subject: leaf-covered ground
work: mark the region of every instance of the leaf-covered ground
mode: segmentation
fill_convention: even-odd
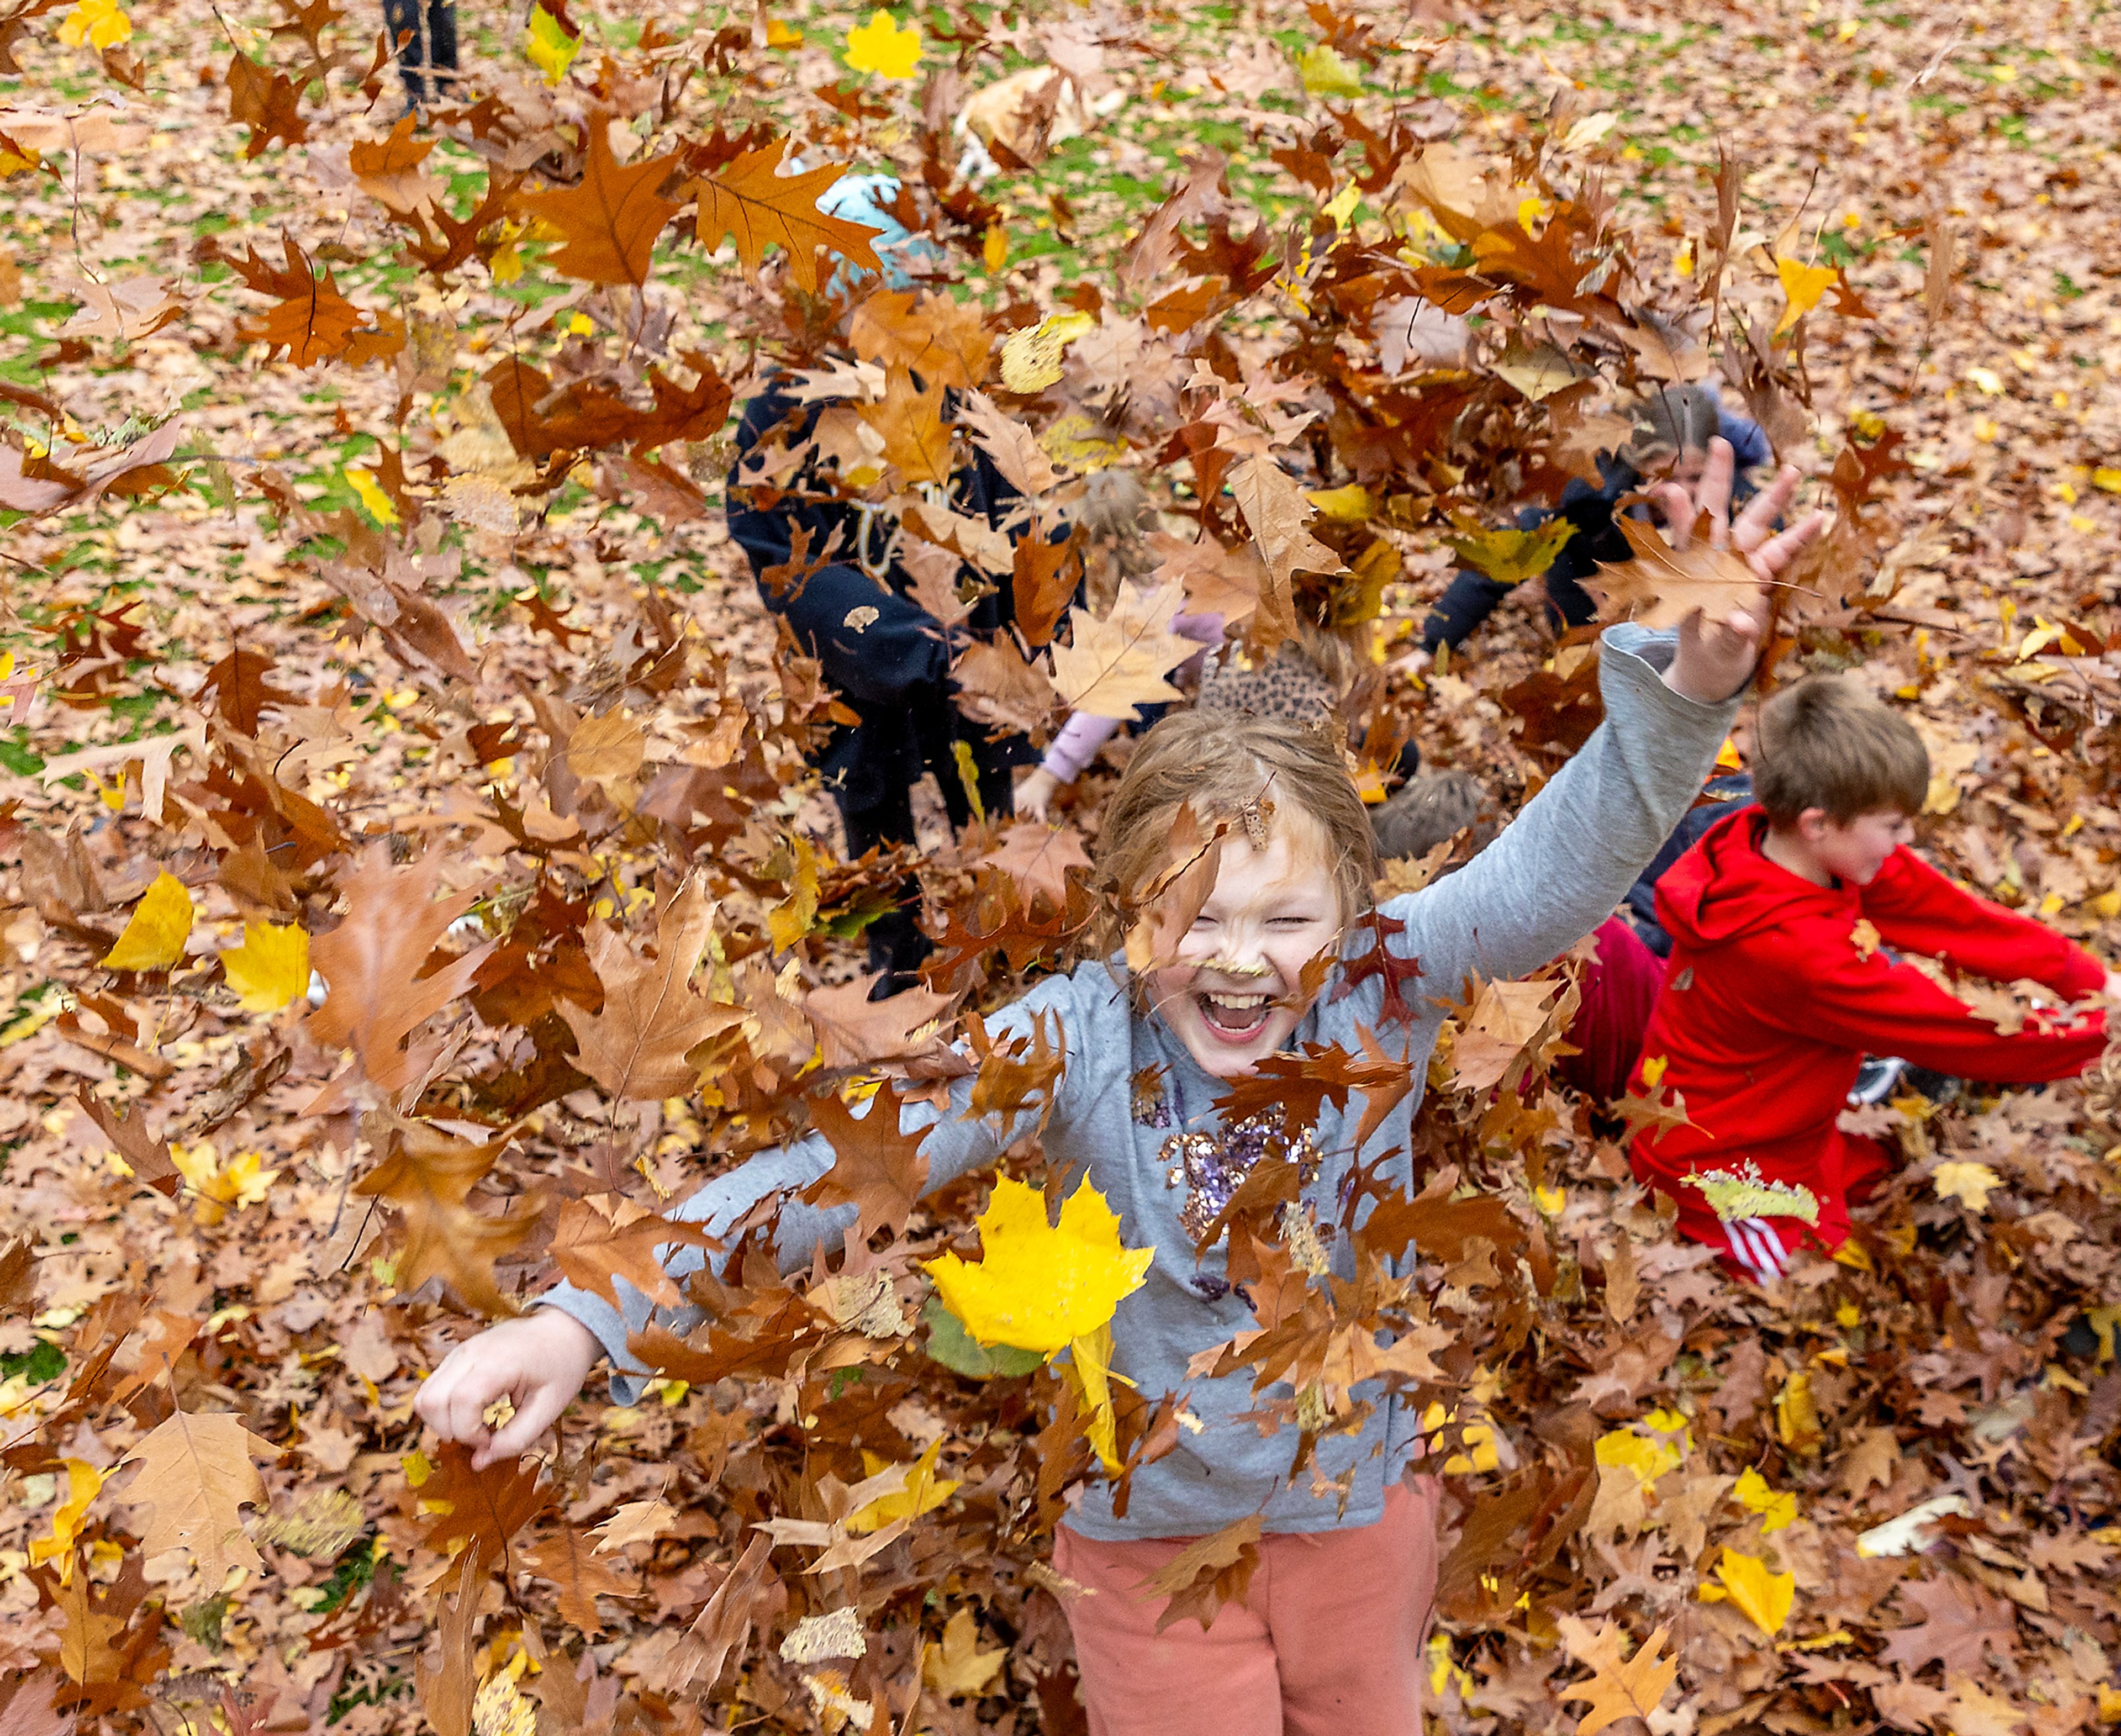
[[[831,701],[776,628],[720,523],[728,409],[776,359],[824,366],[815,305],[698,225],[757,149],[902,171],[947,262],[933,304],[873,308],[868,363],[946,336],[995,408],[981,439],[1047,455],[1041,509],[1065,516],[1102,459],[1138,469],[1174,538],[1211,530],[1233,553],[1186,581],[1252,587],[1261,620],[1322,609],[1375,653],[1377,763],[1397,729],[1513,800],[1564,751],[1583,660],[1514,603],[1424,685],[1393,662],[1452,556],[1580,450],[1612,389],[1717,367],[1751,399],[1843,528],[1787,614],[1780,667],[1856,666],[1918,723],[1936,771],[1923,847],[1957,876],[2114,958],[2121,944],[2113,721],[2120,699],[2114,109],[2121,29],[2110,7],[1174,7],[928,8],[914,78],[849,71],[852,11],[554,15],[534,65],[512,11],[464,8],[467,100],[415,138],[366,12],[17,1],[0,16],[0,558],[6,568],[5,953],[0,955],[0,1729],[1081,1729],[1043,1538],[1089,1458],[1062,1378],[986,1365],[930,1305],[919,1258],[971,1249],[981,1186],[910,1206],[893,1153],[845,1179],[892,1234],[829,1274],[744,1277],[635,1408],[585,1392],[551,1457],[482,1477],[422,1438],[412,1395],[452,1343],[542,1286],[557,1248],[588,1269],[640,1269],[642,1220],[878,1063],[918,1072],[932,996],[882,1017],[844,988],[898,863],[851,865],[801,754]],[[2117,1719],[2119,1080],[1865,1112],[1909,1156],[1848,1256],[1769,1293],[1735,1286],[1669,1235],[1583,1103],[1455,1090],[1447,1059],[1425,1115],[1423,1318],[1449,1325],[1434,1400],[1452,1440],[1433,1714],[1452,1731],[1578,1729],[1644,1713],[1659,1736],[1732,1729],[2065,1733]],[[935,991],[989,1006],[1080,927],[1065,843],[947,827],[930,800],[916,864],[944,950]],[[1032,165],[966,186],[949,123],[974,91],[1049,61],[1116,106]],[[1263,527],[1220,490],[1233,455],[1347,493],[1311,527],[1353,571],[1330,590],[1242,554]],[[877,376],[842,469],[904,500],[923,413]],[[1455,366],[1391,351],[1395,298],[1462,293],[1478,320]],[[1093,315],[1050,394],[1000,382],[1004,338],[1070,308]],[[1054,695],[1023,674],[981,677],[996,708],[1050,713]],[[997,1094],[1036,1092],[1037,1056],[984,1059]],[[1171,1426],[1145,1393],[1120,1443],[1138,1458]],[[1111,761],[1067,809],[1068,837],[1093,835]],[[613,222],[594,189],[632,176],[639,204]]]

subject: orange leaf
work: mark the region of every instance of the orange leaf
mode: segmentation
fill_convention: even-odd
[[[548,260],[555,271],[589,282],[644,284],[649,273],[654,243],[680,203],[663,198],[657,191],[677,159],[675,155],[622,166],[609,149],[608,115],[599,114],[588,124],[588,154],[580,184],[562,190],[515,195],[517,207],[560,231],[565,243]]]
[[[260,315],[240,320],[237,335],[245,341],[263,341],[271,352],[284,348],[294,366],[305,367],[343,354],[365,318],[362,310],[341,296],[329,270],[320,278],[313,274],[310,260],[290,237],[282,236],[287,264],[284,269],[273,268],[252,248],[245,259],[228,258],[251,289],[280,297],[279,303]]]
[[[830,164],[785,177],[775,172],[789,144],[785,137],[740,156],[723,171],[703,175],[684,190],[697,194],[697,238],[710,250],[733,238],[745,270],[758,273],[767,245],[777,245],[789,252],[789,269],[799,288],[817,292],[816,250],[822,246],[837,252],[855,265],[876,272],[883,268],[868,239],[880,231],[818,212],[816,200],[844,174],[844,165]]]
[[[885,397],[882,404],[857,405],[859,416],[883,437],[885,459],[897,467],[907,481],[948,483],[952,472],[950,431],[942,420],[946,394],[941,383],[932,384],[925,392],[916,388],[910,371],[896,366],[888,372]]]
[[[1657,1656],[1670,1632],[1670,1624],[1658,1629],[1638,1650],[1632,1659],[1622,1662],[1623,1632],[1610,1623],[1578,1653],[1579,1660],[1596,1671],[1591,1679],[1564,1690],[1563,1698],[1590,1701],[1592,1707],[1577,1726],[1575,1736],[1590,1736],[1622,1718],[1645,1716],[1657,1710],[1677,1673],[1677,1659]]]

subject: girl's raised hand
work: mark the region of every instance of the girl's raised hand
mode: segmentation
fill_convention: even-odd
[[[1802,478],[1794,466],[1784,465],[1769,487],[1758,493],[1734,524],[1727,517],[1735,464],[1730,443],[1719,436],[1711,440],[1706,464],[1692,488],[1674,481],[1661,484],[1652,494],[1666,519],[1667,539],[1676,550],[1690,543],[1697,516],[1707,512],[1712,547],[1732,548],[1764,583],[1774,580],[1825,528],[1825,516],[1815,511],[1788,530],[1776,534],[1772,526],[1791,503]],[[1680,625],[1680,646],[1665,680],[1674,690],[1702,702],[1719,702],[1741,690],[1752,676],[1768,615],[1765,595],[1757,592],[1748,602],[1712,623],[1698,609]]]
[[[454,1348],[419,1389],[414,1409],[443,1440],[460,1442],[473,1449],[473,1470],[523,1453],[555,1421],[579,1391],[600,1350],[587,1328],[556,1309],[542,1308],[523,1318],[499,1323]],[[504,1398],[513,1407],[513,1412],[496,1430],[486,1419],[494,1403]]]

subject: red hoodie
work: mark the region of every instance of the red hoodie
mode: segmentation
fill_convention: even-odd
[[[1902,847],[1867,886],[1817,886],[1771,861],[1759,849],[1767,817],[1756,804],[1719,820],[1660,880],[1656,906],[1675,944],[1634,1076],[1637,1090],[1648,1090],[1643,1069],[1666,1057],[1660,1087],[1681,1094],[1692,1126],[1648,1129],[1634,1141],[1629,1160],[1638,1178],[1678,1200],[1682,1231],[1717,1243],[1716,1217],[1685,1175],[1756,1165],[1763,1180],[1806,1186],[1819,1197],[1818,1239],[1832,1248],[1847,1236],[1846,1200],[1839,1197],[1846,1139],[1835,1125],[1864,1053],[1894,1055],[1937,1071],[2002,1083],[2026,1083],[2072,1076],[2100,1056],[2106,1038],[2104,1012],[2066,1022],[2035,1020],[2007,1037],[1908,964],[1892,962],[1879,946],[1933,957],[1960,971],[2001,982],[2030,978],[2070,1001],[2100,991],[2106,970],[2093,955],[2043,926],[1957,887]],[[1855,932],[1867,920],[1877,937]]]

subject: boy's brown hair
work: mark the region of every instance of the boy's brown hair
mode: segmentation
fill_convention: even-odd
[[[1104,815],[1095,856],[1101,878],[1121,904],[1136,897],[1167,865],[1170,836],[1180,809],[1189,804],[1205,837],[1219,820],[1229,822],[1233,836],[1258,838],[1253,824],[1263,824],[1268,835],[1293,814],[1320,829],[1345,922],[1351,922],[1368,907],[1377,870],[1376,847],[1368,814],[1337,744],[1337,729],[1270,717],[1192,710],[1171,713],[1147,732],[1131,756]],[[1102,944],[1116,943],[1121,912],[1110,908]]]
[[[1762,706],[1758,720],[1755,774],[1755,796],[1777,827],[1792,826],[1806,810],[1818,809],[1839,824],[1867,814],[1891,809],[1912,818],[1924,807],[1930,776],[1928,753],[1920,736],[1906,720],[1844,675],[1821,673],[1806,677],[1778,693]]]

